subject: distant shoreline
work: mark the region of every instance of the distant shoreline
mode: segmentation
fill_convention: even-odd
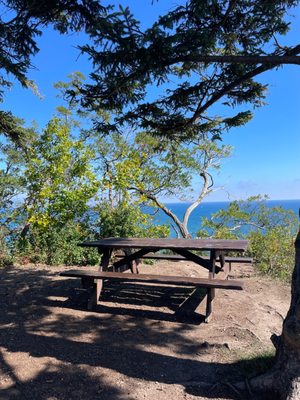
[[[266,203],[275,202],[299,202],[299,208],[300,206],[300,199],[268,199],[267,198]],[[220,203],[231,203],[235,201],[246,201],[247,199],[243,200],[229,200],[203,201],[199,204],[201,205],[202,204],[215,203],[213,204]],[[193,202],[193,200],[189,201],[166,201],[165,204],[192,204]]]
[[[203,218],[210,218],[212,214],[214,214],[222,209],[227,209],[232,201],[203,201],[192,213],[189,218],[188,229],[192,236],[196,236],[197,231],[201,228],[201,222]],[[298,218],[299,215],[300,203],[300,199],[280,200],[268,200],[270,199],[264,201],[267,207],[281,207],[286,210],[292,210]],[[165,202],[166,207],[170,209],[181,220],[187,208],[193,202]],[[173,222],[161,209],[154,216],[153,224],[156,225],[165,224],[171,226]],[[143,212],[150,213],[157,209],[156,207],[143,207]],[[170,237],[175,237],[175,233],[171,229]]]

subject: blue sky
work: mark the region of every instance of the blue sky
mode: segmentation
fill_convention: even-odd
[[[253,120],[244,127],[232,130],[224,135],[224,142],[234,146],[234,151],[232,157],[224,161],[220,172],[215,178],[216,186],[222,186],[226,190],[219,190],[206,200],[223,200],[244,198],[256,194],[267,194],[272,199],[300,199],[300,158],[299,154],[300,144],[300,66],[286,65],[278,70],[268,72],[260,76],[261,81],[269,84],[266,106],[256,109]],[[37,69],[30,71],[30,78],[34,79],[44,99],[40,99],[28,90],[22,89],[18,84],[6,95],[3,107],[14,112],[18,116],[30,123],[35,120],[42,128],[55,112],[55,107],[62,102],[55,97],[57,93],[53,88],[53,83],[66,80],[67,75],[75,71],[80,71],[87,75],[91,68],[87,59],[83,56],[79,57],[76,45],[85,43],[84,35],[76,34],[62,37],[48,28],[39,40],[40,51],[33,61]],[[136,18],[142,20],[144,26],[150,25],[155,19],[156,15],[170,9],[173,5],[183,3],[163,0],[152,4],[152,0],[132,1],[121,0],[122,5],[128,4],[136,14]],[[300,12],[299,8],[293,12],[295,17],[292,24],[293,28],[286,38],[281,40],[282,44],[299,44]]]

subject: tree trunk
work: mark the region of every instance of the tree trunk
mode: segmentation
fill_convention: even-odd
[[[131,190],[133,190],[137,192],[142,195],[146,196],[149,200],[153,201],[157,206],[160,209],[167,215],[172,219],[178,229],[179,230],[172,228],[176,231],[177,237],[179,237],[179,233],[181,234],[182,238],[191,238],[187,225],[188,219],[182,222],[179,219],[171,210],[167,208],[165,204],[159,201],[157,197],[153,194],[139,188],[133,187],[129,187],[126,189]]]
[[[281,395],[282,398],[290,400],[300,399],[300,229],[296,238],[295,247],[296,252],[295,261],[295,266],[292,277],[292,294],[290,308],[284,321],[282,333],[278,344],[276,356],[276,363],[274,368],[280,371],[279,378],[277,382],[277,390]]]
[[[256,378],[251,382],[254,389],[260,389],[275,392],[277,396],[276,399],[285,400],[300,400],[300,229],[296,238],[295,247],[296,252],[295,261],[295,266],[292,277],[292,292],[290,308],[283,323],[282,335],[278,338],[276,346],[276,359],[274,367],[266,374]]]

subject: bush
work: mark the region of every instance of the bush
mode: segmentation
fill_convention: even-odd
[[[142,213],[138,206],[121,203],[113,209],[107,202],[100,204],[95,210],[96,214],[87,214],[86,218],[80,222],[70,221],[61,226],[56,223],[50,226],[45,227],[37,224],[32,225],[29,231],[25,237],[18,236],[12,244],[12,256],[21,263],[27,262],[40,263],[44,263],[50,265],[91,265],[99,263],[99,255],[96,249],[84,248],[78,246],[79,242],[90,240],[101,237],[166,237],[169,233],[169,228],[165,226],[157,226],[151,225],[151,216]]]
[[[143,213],[138,205],[130,204],[123,202],[119,203],[117,206],[113,207],[105,201],[99,205],[95,211],[98,213],[98,220],[96,224],[96,228],[98,232],[99,237],[103,238],[108,237],[167,237],[169,234],[169,228],[165,225],[151,225],[152,220],[151,216]]]
[[[0,241],[0,267],[4,267],[13,264],[13,258],[9,251],[9,250],[6,245],[6,244]]]
[[[231,203],[227,209],[221,210],[212,215],[210,219],[203,219],[202,230],[197,233],[198,237],[212,237],[222,239],[249,239],[249,245],[247,255],[254,257],[255,265],[259,272],[284,280],[289,280],[294,266],[295,257],[294,242],[298,226],[298,220],[296,214],[290,210],[286,210],[281,207],[268,207],[265,203],[267,196],[254,196],[244,201],[235,201]]]
[[[250,242],[249,251],[250,255],[254,258],[255,264],[257,268],[261,273],[269,275],[275,278],[278,278],[284,280],[290,280],[294,265],[295,257],[294,238],[290,231],[286,228],[280,226],[269,230],[265,233],[259,232],[252,232],[248,237]]]
[[[3,224],[0,228],[0,267],[4,267],[10,265],[12,265],[14,260],[13,255],[12,249],[14,245],[14,236],[11,232],[11,231],[7,226]]]
[[[24,257],[27,261],[37,263],[45,263],[51,265],[57,265],[61,264],[70,265],[80,265],[95,264],[99,262],[99,256],[96,250],[83,248],[78,246],[78,243],[84,241],[92,234],[84,223],[74,222],[70,222],[61,227],[51,227],[51,229],[45,229],[38,227],[33,227],[25,238],[19,238],[16,247],[16,255],[21,262]]]

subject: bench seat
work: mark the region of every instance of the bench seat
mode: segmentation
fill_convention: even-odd
[[[61,276],[83,278],[101,279],[119,281],[127,281],[142,282],[166,284],[185,286],[194,286],[206,288],[214,288],[238,290],[243,290],[243,282],[234,280],[227,280],[203,278],[179,276],[155,275],[112,272],[97,271],[75,270],[71,270],[60,273]]]
[[[140,259],[144,259],[163,260],[178,261],[182,261],[186,260],[186,258],[180,255],[170,254],[171,255],[165,254],[161,254],[149,253],[145,255],[140,257]],[[225,262],[232,263],[249,263],[249,264],[253,263],[253,258],[249,257],[232,257],[226,256],[225,258]],[[118,254],[114,254],[114,257],[119,258],[123,258],[125,254],[121,254],[117,253]],[[209,257],[205,256],[200,256],[204,259],[210,260],[209,259]]]
[[[195,288],[194,292],[190,298],[197,297],[197,291],[204,287],[207,291],[207,304],[205,320],[207,322],[209,321],[212,310],[212,301],[215,295],[215,289],[242,290],[244,285],[242,281],[224,279],[204,278],[179,276],[156,275],[132,273],[97,271],[78,269],[61,272],[60,276],[76,278],[81,278],[82,286],[86,289],[92,289],[89,296],[87,307],[90,311],[95,305],[99,304],[99,299],[103,285],[103,281],[107,280],[129,282],[135,282],[154,283],[167,285],[184,286],[191,286]],[[189,301],[188,299],[180,306],[179,310],[184,310],[184,308]]]

